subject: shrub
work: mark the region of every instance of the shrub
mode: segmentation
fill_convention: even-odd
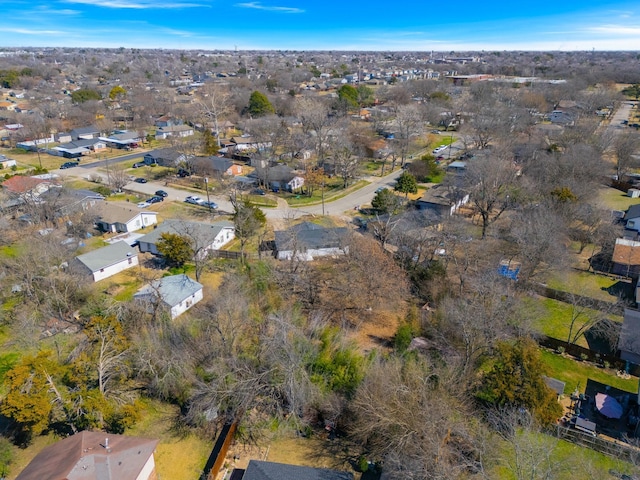
[[[563,346],[558,346],[557,349],[557,353],[559,354],[563,354],[565,351],[565,347]]]
[[[583,361],[587,361],[588,359],[588,355],[584,353],[581,353],[580,355],[580,359]]]

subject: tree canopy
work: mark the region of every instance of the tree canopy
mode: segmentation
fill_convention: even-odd
[[[71,95],[72,101],[75,103],[82,103],[93,100],[101,100],[102,98],[101,94],[97,91],[92,89],[80,89],[75,91]]]
[[[395,186],[395,190],[405,194],[405,197],[408,197],[409,192],[413,194],[417,193],[417,184],[416,179],[410,172],[404,171],[398,178],[397,182]]]
[[[275,109],[265,94],[257,90],[251,93],[247,110],[250,115],[255,117],[259,117],[275,113]]]
[[[193,257],[193,250],[188,238],[177,233],[165,232],[160,235],[160,239],[157,243],[157,248],[159,252],[167,261],[171,265],[181,267]]]
[[[545,368],[539,351],[535,343],[529,339],[522,339],[515,343],[501,342],[496,347],[496,355],[492,369],[484,376],[478,398],[496,406],[523,407],[528,409],[541,424],[546,425],[554,423],[562,414],[562,408],[556,399],[556,395],[546,384],[543,378]]]

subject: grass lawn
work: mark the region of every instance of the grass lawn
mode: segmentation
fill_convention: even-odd
[[[627,196],[626,193],[611,187],[602,187],[599,192],[599,199],[603,207],[615,210],[627,210],[631,205],[640,204],[640,198],[632,198]]]
[[[174,422],[178,414],[178,407],[149,400],[144,402],[145,407],[141,413],[143,418],[131,429],[126,432],[127,435],[149,438],[155,438],[160,440],[155,455],[156,469],[158,478],[176,480],[192,480],[199,477],[213,446],[215,440],[206,441],[192,434],[183,434],[176,431]]]
[[[526,441],[522,440],[519,444],[525,447],[520,453],[526,456],[528,452],[533,455],[540,454],[544,451],[550,452],[550,460],[557,468],[552,478],[561,479],[594,478],[614,478],[609,475],[609,470],[614,470],[628,474],[633,473],[633,466],[616,458],[610,457],[585,447],[579,446],[563,440],[559,440],[546,434],[538,433],[531,435]],[[492,478],[498,478],[502,480],[512,480],[525,477],[518,477],[504,464],[508,461],[513,462],[514,450],[513,446],[504,441],[500,444],[500,454],[503,458],[503,464],[494,468]],[[526,447],[531,447],[530,453]],[[526,461],[524,457],[520,459]]]
[[[547,281],[547,285],[551,288],[562,291],[590,297],[599,300],[615,303],[618,299],[617,293],[621,288],[625,288],[626,284],[620,284],[618,280],[609,277],[588,272],[567,269],[562,272],[559,272]]]
[[[359,180],[345,189],[342,188],[342,181],[339,185],[326,186],[324,193],[324,198],[325,202],[337,200],[353,192],[362,188],[371,182],[364,180]],[[302,194],[298,195],[294,194],[285,199],[290,206],[314,205],[322,202],[322,189],[316,189],[311,197]]]
[[[638,388],[638,378],[633,376],[629,379],[624,379],[616,376],[614,371],[610,369],[606,370],[595,366],[589,363],[577,361],[570,358],[543,349],[541,352],[543,361],[548,369],[548,375],[558,379],[566,383],[565,391],[565,395],[569,394],[577,388],[583,392],[589,378],[598,382],[629,392],[637,392]]]
[[[525,304],[527,311],[534,317],[534,328],[539,332],[551,337],[561,340],[566,341],[568,337],[573,311],[573,307],[569,304],[559,301],[542,297],[536,298],[530,297],[525,300]],[[581,313],[574,325],[574,334],[583,325],[591,319],[598,317],[599,313],[593,310],[588,310]],[[584,347],[589,348],[586,340],[583,335],[578,341],[577,344]],[[614,315],[608,315],[607,317],[616,322],[622,322],[622,317]]]

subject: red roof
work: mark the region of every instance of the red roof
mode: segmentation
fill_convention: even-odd
[[[26,176],[16,175],[6,180],[2,183],[2,187],[13,193],[22,194],[26,193],[32,190],[37,186],[43,183],[48,183],[51,181],[43,179],[34,177]]]

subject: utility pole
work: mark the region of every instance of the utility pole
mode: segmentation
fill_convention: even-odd
[[[205,183],[207,198],[207,203],[209,210],[210,215],[212,210],[211,206],[209,194],[208,184],[209,182],[207,177],[204,178]]]

